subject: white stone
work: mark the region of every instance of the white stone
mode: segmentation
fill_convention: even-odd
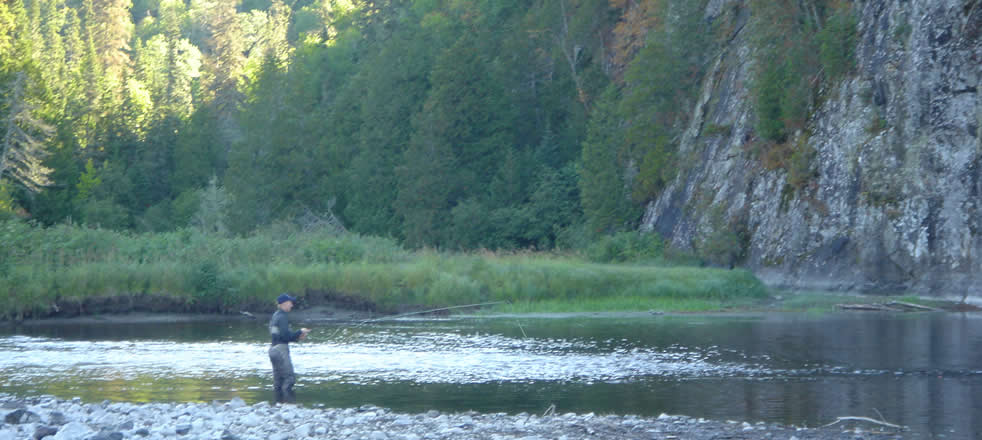
[[[369,436],[369,440],[387,440],[388,436],[384,433],[380,431],[373,431]]]
[[[456,427],[450,427],[452,428],[447,428],[440,431],[440,435],[447,437],[456,437],[461,435],[465,433],[463,429]]]
[[[70,422],[62,427],[55,436],[52,437],[53,440],[76,440],[86,438],[95,432],[86,424],[78,422]]]
[[[254,414],[249,413],[251,414],[247,414],[239,419],[239,423],[246,426],[250,427],[254,427],[260,425],[261,421],[259,417]]]
[[[310,436],[313,431],[313,427],[310,423],[301,425],[295,429],[294,428],[293,434],[295,437],[299,437],[301,438],[305,437]]]
[[[240,397],[236,397],[227,403],[227,406],[233,409],[241,408],[246,406],[246,404],[243,399],[239,398]]]
[[[17,440],[17,436],[16,432],[9,430],[0,430],[0,440]]]
[[[193,430],[197,431],[204,427],[206,423],[205,419],[201,418],[198,418],[193,420],[190,424]]]

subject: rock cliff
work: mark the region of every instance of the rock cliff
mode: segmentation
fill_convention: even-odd
[[[681,142],[682,171],[661,195],[646,206],[641,230],[656,231],[678,247],[689,248],[720,225],[706,207],[715,207],[728,220],[722,225],[744,231],[744,263],[768,284],[793,288],[982,297],[982,100],[979,89],[982,72],[982,0],[868,0],[853,3],[859,20],[855,70],[824,91],[804,133],[797,133],[790,142],[804,142],[816,152],[808,164],[814,175],[806,187],[790,191],[785,170],[767,170],[746,146],[755,138],[753,100],[749,88],[753,78],[752,11],[744,0],[711,0],[706,11],[708,20],[737,10],[733,36],[710,67],[693,114]]]

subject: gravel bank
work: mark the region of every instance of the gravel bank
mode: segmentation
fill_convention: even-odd
[[[711,421],[680,416],[663,415],[656,418],[630,416],[582,414],[528,415],[486,414],[471,412],[450,414],[435,411],[419,414],[401,414],[370,405],[346,409],[320,409],[289,405],[272,406],[264,401],[250,406],[238,398],[229,402],[197,403],[84,403],[78,399],[64,400],[48,397],[21,399],[0,393],[0,440],[44,439],[55,440],[183,439],[190,440],[293,440],[316,439],[388,440],[513,439],[686,439],[699,440],[722,439],[846,439],[851,440],[904,438],[901,432],[884,433],[839,426],[822,429],[807,429],[773,424]]]

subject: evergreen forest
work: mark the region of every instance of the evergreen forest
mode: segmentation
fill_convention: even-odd
[[[760,35],[766,62],[757,91],[762,145],[781,145],[810,110],[798,83],[848,70],[848,43],[856,25],[809,27],[809,18],[828,23],[849,5],[834,1],[737,2],[713,20],[706,20],[704,0],[5,0],[0,3],[0,218],[21,218],[44,227],[66,223],[135,233],[175,231],[188,228],[239,238],[274,225],[325,222],[358,234],[393,238],[409,248],[468,249],[569,249],[602,236],[636,229],[644,204],[656,197],[678,170],[677,144],[707,69],[746,8],[773,24],[785,23],[798,34],[794,47],[771,44],[767,34]],[[795,149],[783,146],[774,164],[787,167]],[[764,27],[774,34],[788,30],[777,25]]]

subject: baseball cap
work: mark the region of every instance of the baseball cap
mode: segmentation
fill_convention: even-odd
[[[281,304],[287,301],[291,301],[295,303],[296,303],[296,298],[286,293],[281,293],[277,298],[277,304]]]

